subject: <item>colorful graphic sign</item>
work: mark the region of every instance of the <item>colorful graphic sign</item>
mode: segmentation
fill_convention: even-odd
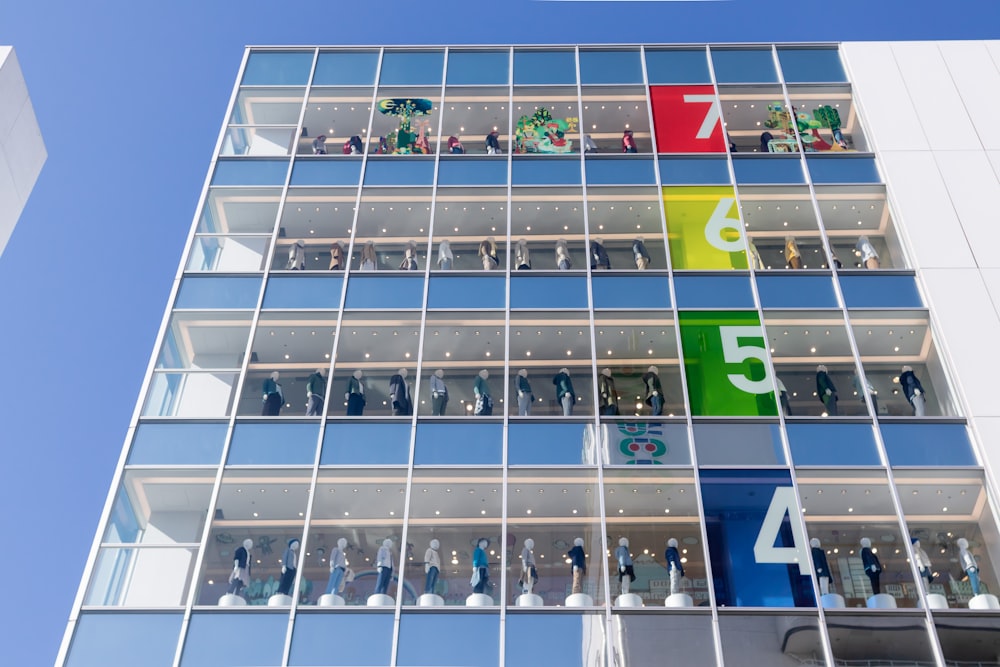
[[[576,117],[561,119],[553,118],[548,109],[541,107],[531,116],[524,115],[518,120],[515,132],[515,150],[519,153],[533,152],[538,153],[568,153],[572,151],[572,141],[565,138],[566,132],[575,132],[579,121]]]
[[[754,311],[683,311],[678,313],[684,361],[692,415],[697,416],[777,416],[777,408],[773,381],[767,363],[765,340],[758,313]]]
[[[748,269],[748,262],[743,234],[743,224],[740,218],[733,186],[685,186],[663,188],[669,247],[674,269]]]
[[[719,102],[712,85],[688,85],[684,86],[650,86],[650,95],[658,153],[726,153],[726,148],[723,135]]]

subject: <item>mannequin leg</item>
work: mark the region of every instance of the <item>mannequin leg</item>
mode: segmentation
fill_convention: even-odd
[[[824,576],[818,578],[821,594],[825,595],[829,594],[830,578]]]
[[[675,594],[680,592],[680,571],[675,567],[670,567],[670,590],[671,594]]]
[[[277,593],[288,595],[291,595],[291,591],[294,581],[296,573],[295,569],[286,568],[285,572],[282,574],[277,591]]]
[[[865,261],[865,265],[867,269],[880,269],[880,264],[878,257],[871,257]]]
[[[925,405],[926,403],[923,395],[914,395],[911,401],[911,404],[914,410],[914,415],[921,417],[925,416]]]
[[[629,589],[630,579],[626,572],[621,568],[619,570],[619,579],[621,594],[625,595],[629,593]]]
[[[326,591],[326,594],[337,594],[344,576],[344,569],[337,567],[330,574]]]
[[[874,594],[880,594],[880,573],[875,573],[867,572],[872,588]]]
[[[563,395],[561,401],[563,413],[563,416],[571,416],[573,409],[574,398],[572,394],[567,393]]]
[[[980,595],[980,581],[978,573],[978,568],[973,568],[971,567],[966,570],[970,583],[972,587],[972,591],[973,595]]]
[[[581,568],[574,566],[572,573],[572,588],[571,590],[572,594],[582,593],[582,580],[583,572]]]
[[[646,270],[648,267],[648,260],[644,257],[640,256],[636,256],[635,260],[636,264],[636,268],[639,270]]]
[[[433,593],[436,586],[439,573],[439,568],[431,565],[426,575],[424,593]]]
[[[651,397],[651,408],[653,416],[658,416],[662,415],[663,409],[663,399],[662,395],[658,394]]]
[[[530,414],[531,396],[528,394],[522,394],[517,396],[518,406],[518,416],[526,416]]]

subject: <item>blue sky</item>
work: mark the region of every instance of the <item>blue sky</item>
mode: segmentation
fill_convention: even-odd
[[[0,353],[4,378],[0,383],[0,443],[5,481],[0,487],[4,542],[0,557],[7,608],[0,626],[5,664],[24,666],[53,664],[135,403],[245,44],[583,43],[998,38],[1000,3],[988,0],[955,0],[947,4],[893,0],[842,0],[837,3],[784,3],[747,0],[657,2],[585,1],[479,3],[450,1],[363,3],[334,1],[175,0],[166,4],[99,0],[87,3],[11,0],[0,3],[0,44],[15,45],[50,156],[0,264]]]

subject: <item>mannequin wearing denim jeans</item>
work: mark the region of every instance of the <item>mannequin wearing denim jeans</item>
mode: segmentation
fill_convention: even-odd
[[[563,416],[571,416],[576,398],[569,372],[567,368],[563,368],[553,377],[553,383],[557,389],[557,400],[561,403]]]
[[[377,552],[376,559],[376,564],[378,576],[374,594],[386,594],[393,574],[393,563],[391,550],[392,544],[392,539],[385,539]]]
[[[427,594],[434,593],[439,574],[441,562],[438,551],[440,544],[437,539],[432,539],[429,544],[429,548],[426,550],[424,560],[426,575],[424,593]]]
[[[526,369],[522,369],[518,371],[516,383],[517,390],[518,416],[528,416],[534,399],[531,387],[528,378],[528,374]]]
[[[348,543],[345,538],[339,538],[337,544],[330,554],[330,574],[326,590],[326,594],[338,594],[343,580],[346,569],[346,557],[345,550]]]
[[[658,416],[662,415],[664,402],[663,397],[663,392],[658,373],[658,368],[655,366],[650,366],[645,374],[641,378],[645,386],[645,403],[651,407],[651,415]]]

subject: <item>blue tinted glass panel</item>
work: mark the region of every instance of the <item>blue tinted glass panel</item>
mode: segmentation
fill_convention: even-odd
[[[443,51],[389,51],[384,54],[380,78],[380,85],[430,85],[439,86],[443,80],[444,58]]]
[[[364,184],[368,186],[375,185],[429,185],[433,184],[434,164],[433,159],[424,159],[408,156],[397,156],[390,158],[369,160],[365,171]]]
[[[492,160],[485,160],[462,158],[442,159],[439,165],[438,178],[438,184],[443,186],[462,185],[506,185],[507,181],[508,166],[506,159]]]
[[[509,68],[510,60],[508,51],[484,51],[464,52],[451,50],[448,57],[447,85],[509,85]]]
[[[346,308],[421,308],[423,300],[424,279],[422,276],[416,277],[368,277],[352,276],[349,281],[346,302]]]
[[[796,156],[782,157],[775,155],[769,155],[765,157],[733,157],[733,167],[737,183],[744,184],[768,184],[801,183],[805,182],[800,159]]]
[[[361,159],[341,158],[322,158],[296,161],[293,168],[290,184],[303,186],[308,185],[349,185],[356,186],[360,180],[361,166]]]
[[[250,665],[257,667],[276,667],[282,664],[282,655],[288,623],[288,611],[280,614],[262,613],[205,613],[192,615],[180,664],[183,667],[244,667]]]
[[[727,159],[695,159],[673,158],[660,158],[659,163],[661,182],[665,185],[731,184],[731,179]]]
[[[679,308],[754,308],[754,303],[749,278],[745,276],[675,276],[675,294]]]
[[[306,52],[252,52],[249,56],[241,85],[305,85],[308,81],[314,55],[312,51]]]
[[[689,465],[691,461],[687,429],[684,424],[676,424],[652,422],[611,422],[603,427],[604,446],[606,451],[605,458],[608,465]]]
[[[310,465],[314,464],[319,431],[319,424],[285,423],[280,424],[272,423],[239,423],[235,427],[226,465]]]
[[[834,308],[838,306],[833,289],[832,278],[828,276],[763,276],[758,274],[756,279],[762,308]]]
[[[563,465],[596,464],[594,431],[592,424],[511,424],[509,428],[508,447],[508,464],[513,465]]]
[[[889,460],[890,466],[978,466],[968,435],[967,427],[963,424],[931,423],[881,423],[880,427]]]
[[[135,664],[139,655],[143,667],[169,667],[173,662],[183,618],[182,614],[144,613],[117,614],[83,614],[77,624],[65,667],[91,667]]]
[[[252,309],[256,307],[261,281],[261,277],[188,277],[183,279],[174,306],[175,308],[222,309],[226,308],[239,309]]]
[[[807,157],[807,163],[813,182],[819,184],[850,183],[882,183],[874,158],[837,156],[821,157]]]
[[[582,84],[643,83],[641,55],[638,50],[621,51],[580,51],[580,68]]]
[[[288,166],[288,160],[235,159],[237,160],[219,160],[212,177],[212,185],[217,186],[242,185],[283,185],[286,178]]]
[[[505,279],[501,277],[482,277],[460,276],[451,277],[435,276],[430,279],[428,299],[428,308],[457,309],[503,309],[505,304]]]
[[[840,282],[845,302],[848,308],[922,308],[923,304],[913,276],[901,275],[840,275]]]
[[[573,85],[577,84],[576,69],[576,59],[573,51],[541,51],[519,50],[515,49],[514,58],[514,85],[551,84],[564,84]]]
[[[815,607],[812,578],[802,574],[796,564],[758,562],[755,553],[755,543],[762,537],[772,546],[786,548],[795,546],[789,516],[798,512],[794,502],[773,534],[761,535],[763,522],[773,499],[785,501],[794,496],[788,470],[702,470],[700,474],[702,497],[716,599],[720,605],[744,607]]]
[[[371,423],[337,423],[329,422],[324,433],[323,448],[320,461],[320,465],[407,465],[409,460],[411,427],[409,423]],[[346,385],[346,382],[339,382],[335,380],[333,396],[338,396],[339,385]],[[373,447],[370,443],[378,443],[378,447]]]
[[[786,425],[794,466],[878,466],[880,462],[871,424],[800,424],[788,423]]]
[[[604,159],[591,157],[586,160],[586,171],[588,185],[610,185],[623,184],[627,185],[650,184],[655,183],[653,160],[624,158],[618,159]]]
[[[262,308],[285,309],[311,308],[334,309],[339,308],[343,281],[343,276],[276,276],[269,278]]]
[[[599,277],[594,276],[592,282],[594,308],[641,308],[666,309],[670,307],[669,279],[665,276],[653,276],[633,277],[629,276]]]
[[[227,428],[227,423],[170,424],[142,423],[136,430],[128,460],[129,465],[189,465],[205,464],[218,465],[221,459]]]
[[[695,444],[699,465],[783,465],[785,461],[778,424],[742,424],[695,424],[694,429]]]
[[[423,666],[431,664],[442,667],[496,667],[499,663],[499,641],[500,627],[498,615],[460,614],[404,614],[400,621],[397,664],[401,666]],[[442,628],[446,628],[447,641],[443,641]]]
[[[369,666],[378,667],[390,664],[392,643],[393,614],[351,614],[347,613],[325,614],[299,613],[296,618],[290,650],[289,664],[307,666],[323,665],[340,666]],[[340,637],[343,641],[330,641],[334,637]]]
[[[564,614],[509,614],[506,621],[505,644],[505,662],[509,665],[543,665],[547,667],[577,666],[602,663],[601,661],[591,662],[593,656],[591,647],[594,639],[592,629],[595,625],[603,625],[603,619],[592,615]],[[547,641],[527,641],[531,637],[541,637],[552,638]]]
[[[499,465],[502,461],[502,425],[498,423],[444,423],[442,424],[420,424],[417,428],[414,465]],[[501,407],[497,400],[494,409],[499,414]]]
[[[647,76],[650,84],[707,84],[711,83],[706,49],[697,50],[682,50],[646,51]]]
[[[586,278],[582,276],[578,277],[541,277],[533,278],[514,276],[511,280],[511,308],[545,309],[550,308],[583,309],[588,307]]]
[[[512,165],[511,180],[513,185],[575,185],[581,183],[581,174],[580,163],[578,159],[561,159],[548,156],[534,156],[514,160]]]
[[[357,86],[374,84],[378,61],[378,52],[345,52],[339,51],[319,54],[313,79],[313,85],[317,86],[328,85],[348,85]]]
[[[778,48],[778,55],[784,79],[788,83],[811,82],[846,82],[847,80],[837,49],[814,49]]]
[[[761,83],[778,81],[771,50],[767,49],[712,49],[711,54],[717,82],[721,84],[728,83]]]

